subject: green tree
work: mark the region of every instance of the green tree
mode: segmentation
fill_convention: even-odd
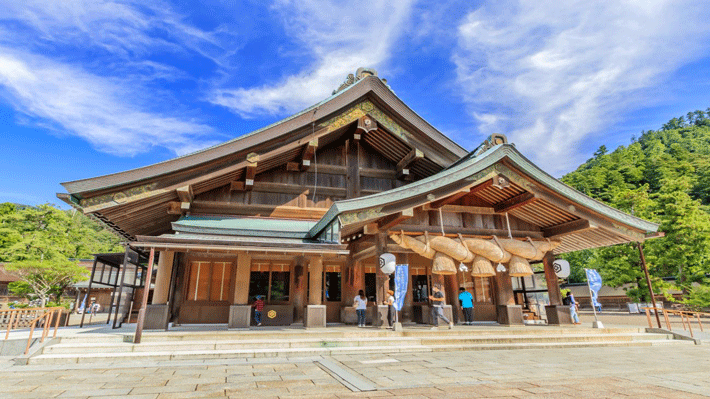
[[[34,295],[41,299],[43,307],[52,294],[58,295],[69,285],[86,278],[87,271],[78,265],[76,259],[89,258],[94,253],[120,251],[118,237],[96,225],[86,217],[75,211],[64,211],[47,204],[34,207],[22,207],[9,204],[0,204],[0,261],[5,263],[6,270],[18,276],[22,283],[13,284],[12,288],[18,293],[24,293],[29,287]]]
[[[710,176],[710,122],[705,111],[694,111],[684,117],[674,118],[657,131],[645,131],[627,147],[621,146],[609,153],[603,145],[588,162],[562,178],[564,182],[593,197],[621,210],[660,224],[660,232],[665,232],[665,238],[649,240],[644,245],[654,292],[667,294],[674,285],[664,281],[663,277],[673,277],[686,294],[693,282],[703,282],[710,271]],[[631,285],[626,294],[638,300],[648,300],[648,294],[636,246],[629,244],[574,253],[565,255],[572,266],[571,281],[584,282],[583,268],[597,268],[607,284],[614,286]]]

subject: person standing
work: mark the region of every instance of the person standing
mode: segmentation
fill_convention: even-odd
[[[358,327],[365,327],[366,319],[367,299],[363,290],[359,290],[358,294],[354,298],[354,306],[356,310],[358,321]]]
[[[389,327],[392,328],[394,324],[395,320],[395,312],[394,301],[395,303],[394,293],[392,290],[388,290],[387,293],[387,298],[385,302],[385,303],[388,307],[388,319]]]
[[[261,323],[262,312],[264,307],[264,303],[263,298],[260,294],[255,297],[255,301],[252,306],[255,310],[254,315],[255,322],[257,323],[257,326],[261,326],[262,322]]]
[[[570,308],[570,315],[574,324],[577,325],[581,324],[579,320],[578,313],[578,305],[571,291],[570,290],[567,294],[567,300],[569,304]]]
[[[460,292],[458,298],[462,307],[463,312],[465,321],[464,320],[464,324],[469,325],[473,325],[473,298],[470,292],[466,291],[462,286],[459,290]]]
[[[428,296],[432,304],[431,309],[431,315],[433,327],[432,328],[433,330],[438,329],[438,319],[441,318],[449,325],[449,329],[453,329],[453,323],[444,316],[443,311],[443,307],[445,300],[445,296],[441,289],[440,284],[436,284],[432,287],[433,295]]]

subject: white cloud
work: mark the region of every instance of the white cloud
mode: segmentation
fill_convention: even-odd
[[[150,150],[154,146],[161,146],[181,154],[215,143],[204,139],[203,135],[211,132],[211,128],[200,123],[147,111],[148,106],[132,91],[125,89],[128,85],[102,78],[64,64],[57,63],[42,57],[19,53],[0,47],[0,86],[7,88],[3,93],[20,112],[61,127],[60,131],[74,134],[85,139],[99,150],[116,155],[132,155]]]
[[[413,0],[403,0],[387,2],[373,1],[360,1],[330,2],[314,0],[295,1],[289,0],[277,0],[272,9],[282,18],[287,31],[299,44],[299,48],[290,52],[312,57],[313,61],[300,73],[285,77],[279,83],[247,88],[216,88],[207,100],[226,107],[243,117],[250,117],[266,114],[279,114],[296,112],[325,98],[344,80],[346,74],[354,71],[359,67],[381,67],[387,62],[391,55],[395,41],[400,37],[410,16]]]
[[[179,114],[180,99],[161,83],[192,78],[188,72],[169,64],[171,58],[163,55],[172,54],[206,57],[219,65],[223,63],[225,51],[221,47],[222,40],[228,33],[220,27],[213,32],[202,31],[185,22],[168,4],[161,1],[150,2],[99,0],[38,1],[34,0],[12,1],[0,0],[0,92],[16,109],[25,123],[31,123],[66,134],[80,136],[100,151],[123,156],[150,151],[154,146],[164,147],[179,155],[215,144],[214,140],[205,137],[214,131],[210,127]]]
[[[488,4],[467,15],[458,27],[459,41],[453,56],[464,98],[482,133],[502,132],[548,171],[557,174],[568,171],[585,158],[579,149],[583,142],[598,134],[626,112],[647,105],[644,93],[661,82],[680,67],[707,54],[710,10],[706,5],[689,1],[644,1],[593,2],[585,1],[555,1],[515,2]]]
[[[102,49],[112,56],[133,57],[146,54],[157,49],[173,52],[194,51],[218,63],[222,62],[219,55],[225,51],[220,45],[219,36],[226,33],[221,29],[214,32],[204,32],[182,21],[182,17],[172,11],[170,5],[160,0],[148,2],[109,0],[81,0],[41,1],[37,0],[7,1],[0,0],[0,21],[11,21],[16,24],[12,32],[14,37],[0,37],[8,45],[20,35],[25,34],[25,40],[31,45],[67,46],[72,47],[90,46]]]

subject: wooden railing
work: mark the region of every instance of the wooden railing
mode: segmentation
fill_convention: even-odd
[[[38,324],[44,328],[40,342],[43,342],[49,333],[52,323],[54,323],[54,330],[53,337],[56,337],[62,313],[65,309],[61,307],[53,307],[51,308],[31,308],[3,310],[0,311],[0,327],[7,326],[5,337],[7,340],[11,330],[30,327],[30,331],[25,352],[27,355],[31,344],[34,331]]]
[[[673,310],[661,308],[647,307],[640,307],[645,311],[650,328],[653,328],[650,311],[657,311],[663,314],[668,330],[672,330],[669,315],[674,315],[679,316],[684,330],[689,330],[691,337],[694,337],[691,322],[692,318],[696,320],[701,332],[704,331],[700,316],[710,316],[710,313],[681,310]]]

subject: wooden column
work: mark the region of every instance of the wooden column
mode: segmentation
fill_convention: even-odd
[[[146,309],[148,300],[148,294],[149,294],[152,277],[154,258],[155,252],[155,248],[151,248],[148,261],[148,266],[147,271],[145,277],[145,281],[142,294],[141,308],[139,309],[138,322],[137,320],[136,332],[134,338],[134,343],[140,343],[141,341]]]
[[[294,322],[303,322],[304,310],[306,303],[307,270],[306,258],[300,257],[296,262],[294,269],[294,305],[295,313]]]
[[[152,304],[156,305],[158,304],[163,305],[167,303],[170,290],[170,284],[172,272],[174,256],[174,252],[170,251],[161,251],[159,255],[155,285],[154,291],[152,299]]]
[[[365,284],[364,271],[361,260],[358,260],[353,262],[353,293],[351,298],[348,298],[348,300],[353,300],[354,296],[358,294],[359,290],[365,290]]]
[[[658,328],[662,328],[658,312],[654,294],[649,274],[644,255],[642,243],[637,241],[637,244],[643,269],[645,274],[645,278],[647,283],[651,298],[654,309],[655,316],[658,324]]]
[[[515,305],[514,293],[511,280],[509,273],[509,265],[506,265],[506,271],[501,273],[497,273],[495,280],[496,280],[496,291],[497,317],[498,323],[502,325],[523,325],[522,305]]]
[[[496,285],[496,305],[515,305],[515,302],[511,278],[509,274],[509,268],[506,263],[506,271],[497,273],[495,277]]]
[[[458,302],[458,289],[459,285],[458,280],[458,273],[453,275],[444,276],[445,290],[445,295],[447,299],[448,304],[452,306],[452,314],[453,318],[450,320],[453,322],[458,322],[458,314],[457,309],[461,308]]]
[[[386,248],[387,238],[386,233],[378,233],[375,235],[376,243],[376,255],[377,259],[375,259],[376,269],[376,282],[377,286],[376,293],[376,305],[382,305],[386,297],[386,292],[387,288],[385,285],[388,276],[383,273],[380,269],[379,264],[379,256],[386,252]]]
[[[249,298],[249,286],[251,263],[251,255],[247,253],[239,253],[237,259],[237,264],[235,269],[234,284],[235,289],[234,292],[233,305],[247,305]]]
[[[360,197],[360,175],[359,160],[360,146],[358,140],[351,139],[346,141],[345,145],[346,151],[346,159],[347,171],[346,180],[347,192],[346,197],[347,199]]]
[[[555,257],[552,252],[548,252],[543,259],[543,263],[549,299],[551,306],[557,306],[562,305],[562,301],[561,296],[559,285],[558,278],[554,270],[553,264]]]
[[[313,257],[309,259],[309,305],[322,305],[323,280],[323,261],[321,257]]]

